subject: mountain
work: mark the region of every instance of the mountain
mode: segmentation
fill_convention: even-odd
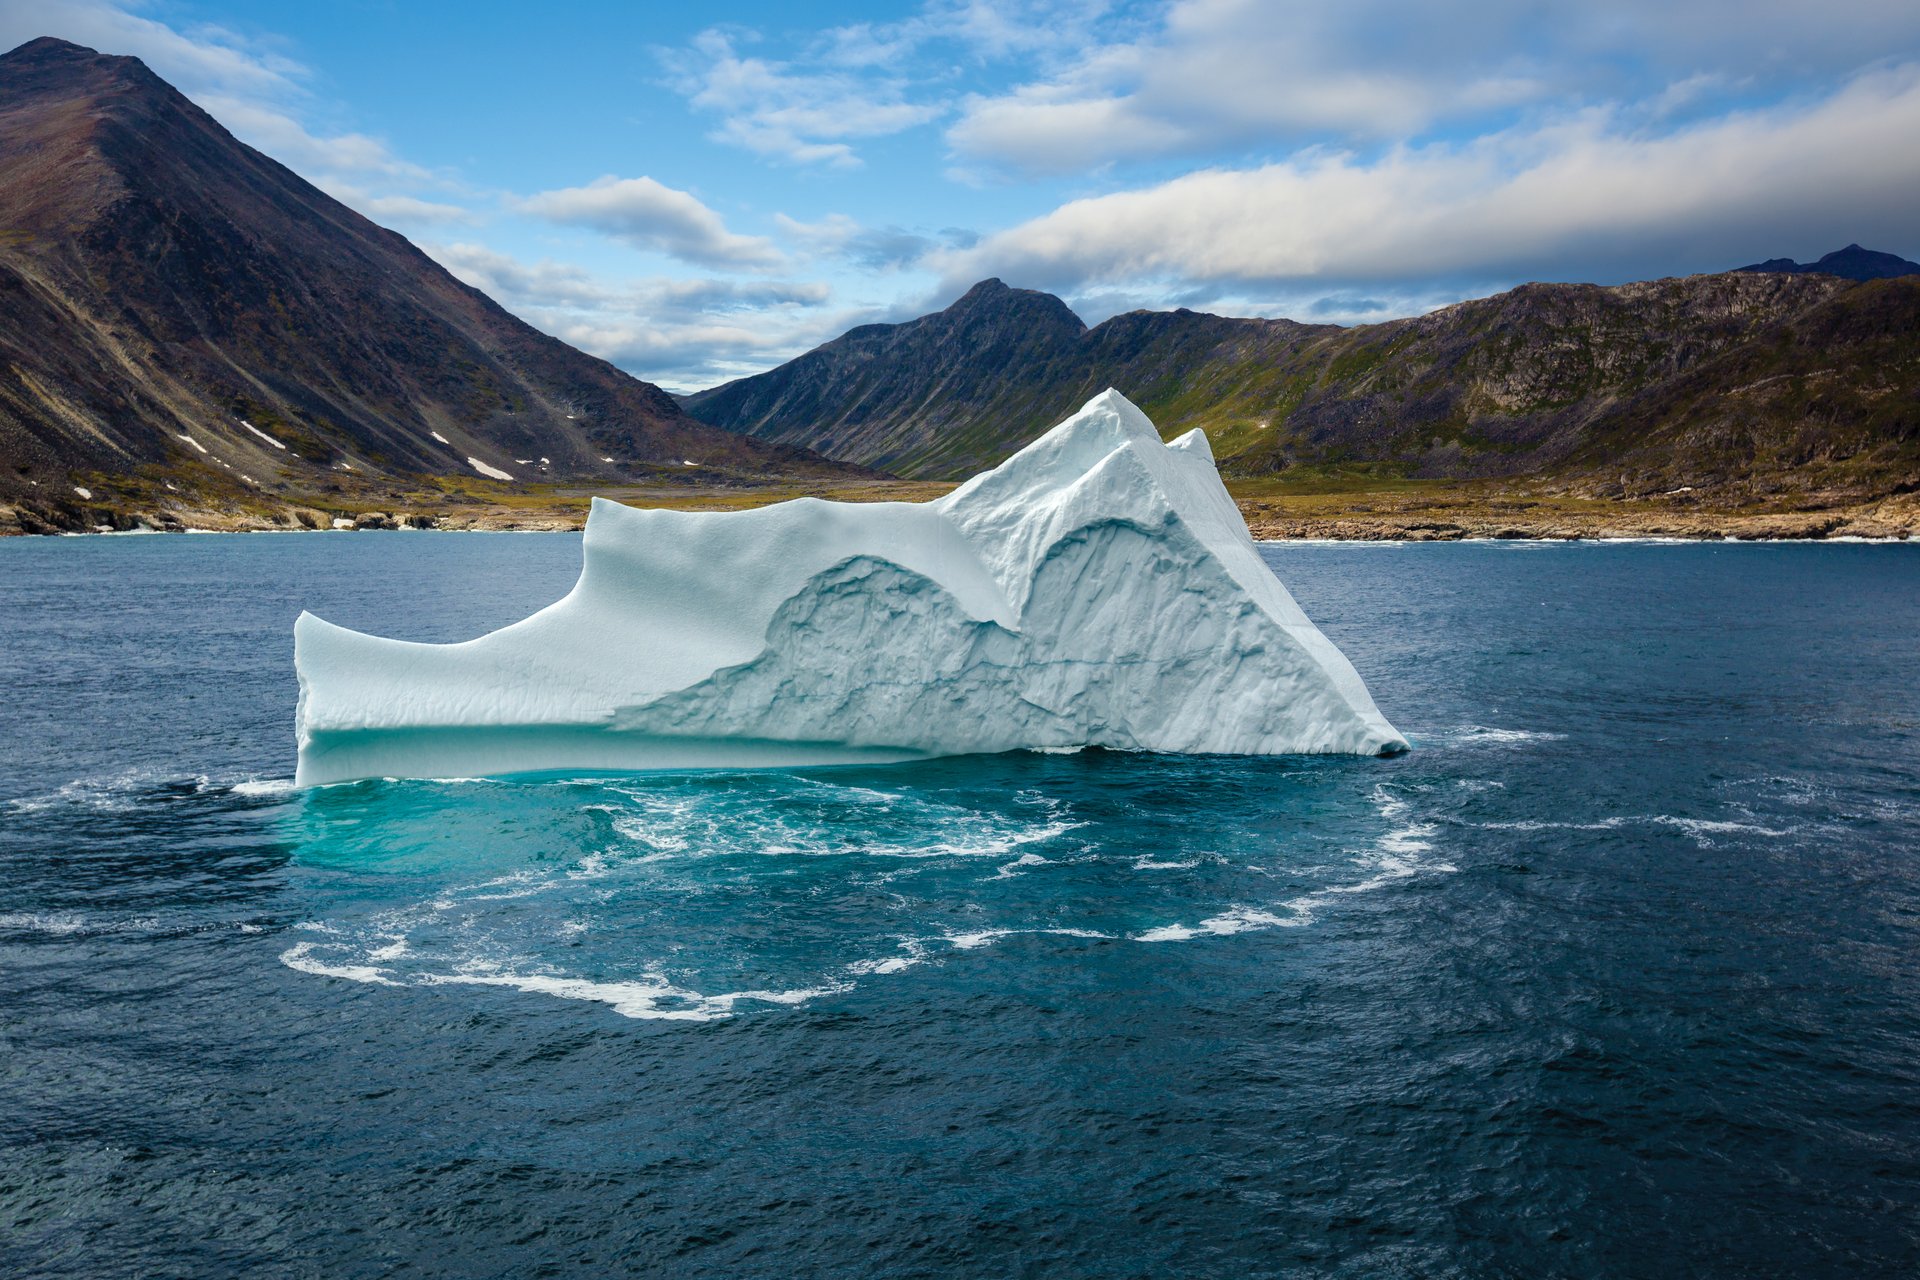
[[[1033,401],[1034,390],[1074,377],[1073,362],[1087,326],[1057,297],[988,280],[977,285],[946,310],[901,324],[862,326],[774,370],[683,398],[688,409],[702,419],[764,439],[811,448],[900,474],[969,475],[1006,456],[1032,435],[1027,426],[1047,412]],[[1015,428],[1003,438],[976,425],[1000,422]]]
[[[1888,253],[1865,249],[1856,243],[1827,254],[1814,263],[1802,264],[1791,259],[1777,258],[1735,269],[1739,271],[1794,274],[1803,273],[1821,273],[1858,281],[1895,278],[1920,274],[1920,264]]]
[[[956,478],[1019,447],[1109,384],[1142,406],[1168,436],[1203,426],[1228,475],[1279,475],[1295,468],[1362,468],[1415,478],[1559,477],[1588,491],[1637,494],[1689,487],[1789,493],[1829,486],[1881,492],[1920,480],[1920,278],[1854,282],[1825,274],[1733,273],[1612,286],[1535,284],[1413,318],[1351,328],[1176,312],[1133,312],[1078,330],[1055,299],[987,281],[942,313],[900,325],[864,327],[774,370],[688,397],[689,408],[710,422],[911,476]],[[834,407],[858,402],[858,417]],[[989,336],[988,351],[967,346]]]
[[[747,439],[697,422],[663,391],[535,330],[450,274],[399,235],[377,226],[242,142],[134,58],[111,57],[55,39],[37,39],[0,58],[0,464],[0,498],[64,495],[71,485],[261,499],[378,479],[502,473],[517,480],[629,481],[659,474],[741,477],[832,466],[803,451]]]
[[[773,370],[684,397],[683,404],[704,420],[765,439],[807,447],[906,476],[959,478],[995,464],[1107,385],[1100,371],[1125,367],[1134,388],[1175,375],[1193,360],[1231,350],[1253,333],[1263,340],[1338,330],[1283,321],[1243,321],[1196,314],[1137,312],[1090,330],[1060,299],[989,278],[943,311],[900,324],[862,326]]]

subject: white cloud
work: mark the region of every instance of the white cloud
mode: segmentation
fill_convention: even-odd
[[[946,109],[938,103],[915,103],[905,100],[906,82],[898,77],[836,71],[798,71],[789,63],[741,55],[735,48],[735,37],[717,29],[701,33],[687,50],[659,51],[676,85],[696,108],[719,115],[721,124],[709,137],[768,157],[798,163],[850,167],[860,162],[848,140],[893,134],[937,118]],[[885,59],[870,45],[864,52],[866,69]]]
[[[764,268],[781,266],[783,257],[769,240],[730,233],[719,215],[688,192],[668,187],[647,176],[627,179],[607,175],[585,186],[540,193],[514,202],[519,210],[559,223],[589,227],[643,249],[661,252],[688,262],[715,267]]]
[[[643,285],[632,308],[589,311],[518,306],[513,308],[531,323],[566,342],[615,363],[645,379],[673,390],[699,389],[767,369],[832,339],[851,327],[884,317],[867,308],[827,307],[823,290],[818,300],[756,305],[747,297],[701,309],[688,298],[684,311],[675,311],[670,292],[651,292]]]
[[[446,245],[430,244],[423,246],[424,250],[459,279],[501,301],[531,302],[543,306],[603,306],[618,300],[618,294],[597,284],[589,274],[578,267],[547,260],[530,265],[476,243],[461,242]]]
[[[714,322],[663,327],[638,318],[534,314],[527,318],[562,341],[621,366],[646,380],[675,391],[692,391],[766,369],[834,335],[841,323],[838,319],[802,326],[773,323],[757,316],[749,323]]]
[[[738,26],[703,30],[686,48],[656,50],[672,84],[695,108],[720,118],[709,138],[787,163],[852,169],[863,163],[853,141],[897,134],[948,116],[954,108],[954,83],[968,69],[1001,59],[1045,60],[1062,50],[1085,47],[1096,22],[1111,9],[1109,0],[928,0],[916,14],[894,22],[849,24],[817,32],[789,58],[758,57],[740,49],[761,36]]]
[[[1407,75],[1388,67],[1339,67],[1310,57],[1317,40],[1290,20],[1278,24],[1252,0],[1178,8],[1159,42],[1102,46],[1059,76],[1017,87],[1002,94],[973,96],[945,136],[958,155],[1032,173],[1076,173],[1113,161],[1205,150],[1237,141],[1296,139],[1308,135],[1376,138],[1402,135],[1421,127],[1447,104],[1464,107],[1499,95],[1487,84],[1445,85],[1434,74]],[[1525,81],[1510,79],[1505,93],[1517,97],[1526,91]]]
[[[1920,167],[1904,162],[1920,132],[1920,62],[1864,74],[1824,99],[1722,117],[1652,136],[1624,126],[1622,113],[1594,109],[1548,124],[1512,129],[1463,144],[1394,148],[1372,161],[1337,152],[1309,152],[1255,169],[1205,169],[1150,187],[1079,200],[990,237],[971,250],[935,256],[949,287],[995,273],[1017,283],[1059,288],[1148,280],[1180,282],[1407,282],[1573,272],[1643,271],[1653,263],[1725,267],[1782,250],[1855,240],[1901,245],[1911,239],[1912,209],[1920,206]]]
[[[845,214],[833,213],[814,223],[807,223],[776,212],[774,220],[790,238],[814,254],[838,257],[869,270],[895,270],[913,265],[944,243],[951,243],[958,238],[970,238],[967,233],[954,228],[943,231],[940,239],[901,226],[866,227]]]
[[[1818,7],[1787,0],[1613,0],[1607,5],[1543,10],[1531,0],[1481,0],[1469,6],[1411,0],[1175,0],[1156,29],[1094,43],[1080,57],[1028,83],[970,96],[945,136],[963,162],[1030,174],[1079,174],[1116,161],[1215,154],[1231,148],[1374,143],[1415,138],[1437,127],[1552,101],[1562,105],[1653,96],[1665,84],[1686,83],[1691,94],[1736,83],[1792,85],[1824,75],[1852,72],[1920,38],[1920,6],[1883,0],[1833,0]]]
[[[314,183],[327,193],[374,222],[384,224],[398,223],[419,226],[436,226],[477,223],[479,219],[473,211],[461,206],[427,200],[407,195],[375,195],[357,186],[329,178]]]
[[[1176,0],[1144,6],[1093,0],[930,0],[909,18],[832,27],[784,44],[778,56],[750,51],[759,34],[740,28],[709,28],[684,48],[658,51],[673,84],[696,109],[719,117],[711,138],[779,161],[841,167],[861,164],[858,142],[945,120],[952,178],[975,183],[992,174],[1082,176],[1116,163],[1183,157],[1193,160],[1314,145],[1369,146],[1416,140],[1446,127],[1503,128],[1528,110],[1635,100],[1671,112],[1717,94],[1723,103],[1745,88],[1777,96],[1912,50],[1920,34],[1920,9],[1907,0],[1832,0],[1817,8],[1796,0],[1615,0],[1603,6],[1541,8],[1536,0],[1480,0],[1461,6],[1418,0]]]
[[[815,281],[656,277],[606,282],[573,265],[549,260],[527,263],[474,242],[426,245],[426,251],[458,278],[484,292],[545,332],[623,366],[645,379],[680,389],[707,385],[767,367],[833,336],[849,312],[821,310],[831,302],[831,289]]]
[[[220,92],[200,92],[189,96],[237,136],[290,167],[308,174],[353,175],[364,179],[399,180],[408,184],[434,184],[438,181],[428,169],[398,158],[383,141],[361,133],[316,135],[278,105]]]
[[[810,223],[795,219],[783,213],[775,213],[774,220],[790,237],[812,248],[830,251],[837,250],[862,233],[863,226],[850,216],[839,213],[829,213],[818,222]]]
[[[495,297],[547,308],[620,311],[657,315],[664,324],[713,313],[746,311],[785,306],[813,307],[827,302],[831,293],[826,285],[816,282],[657,277],[606,284],[576,265],[546,259],[530,264],[473,242],[429,245],[426,251],[456,276]]]

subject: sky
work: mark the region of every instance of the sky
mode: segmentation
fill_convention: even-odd
[[[920,3],[502,3],[432,0],[0,0],[0,49],[46,34],[144,60],[239,136],[423,250],[536,326],[675,392],[698,389],[773,366],[860,323],[906,319],[946,305],[981,278],[1058,293],[1089,323],[1142,306],[1358,324],[1409,315],[1532,280],[1615,282],[1717,270],[1779,255],[1808,260],[1852,242],[1920,259],[1920,4],[1905,0],[1625,0],[1570,5],[1529,0],[930,0]]]

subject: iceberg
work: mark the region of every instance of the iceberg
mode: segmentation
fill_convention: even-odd
[[[752,510],[708,513],[633,509],[596,497],[584,532],[582,574],[567,597],[526,619],[462,644],[413,643],[356,633],[303,612],[296,624],[298,786],[377,777],[468,777],[551,770],[775,767],[905,760],[966,753],[1099,747],[1171,753],[1400,753],[1408,744],[1378,711],[1361,678],[1260,559],[1198,429],[1166,445],[1144,413],[1111,389],[1000,465],[933,502],[851,504],[804,498]]]

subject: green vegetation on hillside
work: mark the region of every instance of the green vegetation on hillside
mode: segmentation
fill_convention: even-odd
[[[1866,499],[1920,483],[1920,278],[1851,282],[1831,275],[1740,272],[1612,286],[1535,284],[1412,319],[1348,329],[1177,312],[1134,312],[1084,330],[1055,298],[987,281],[946,311],[900,326],[870,326],[776,369],[690,398],[691,408],[713,422],[913,477],[957,478],[1001,459],[1110,385],[1148,412],[1168,438],[1202,427],[1229,478],[1363,474],[1430,480],[1529,479],[1612,499],[1699,490],[1730,495],[1798,494],[1805,503],[1832,489]]]

